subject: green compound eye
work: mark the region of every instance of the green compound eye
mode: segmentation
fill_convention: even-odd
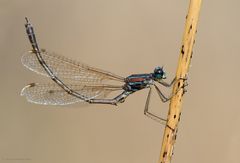
[[[163,67],[156,67],[154,70],[153,76],[157,79],[165,79],[166,77],[166,75],[163,69]]]

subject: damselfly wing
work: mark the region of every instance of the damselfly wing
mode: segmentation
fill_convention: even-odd
[[[22,89],[21,95],[26,96],[27,100],[31,102],[39,104],[52,105],[65,105],[86,101],[87,99],[98,98],[104,98],[110,93],[114,91],[122,90],[123,84],[116,85],[104,84],[104,83],[112,80],[115,81],[124,82],[124,78],[120,76],[114,74],[100,69],[95,68],[59,55],[55,53],[50,53],[45,50],[41,50],[42,57],[51,69],[55,75],[62,79],[66,81],[67,85],[73,90],[87,98],[84,100],[76,97],[70,94],[60,87],[55,83],[44,84],[40,83],[33,83],[26,86]],[[23,65],[29,69],[39,74],[49,77],[49,76],[39,62],[34,52],[30,51],[30,52],[24,54],[21,60]]]
[[[112,80],[124,82],[124,77],[119,76],[110,72],[109,72],[89,66],[80,62],[64,57],[55,53],[48,52],[45,50],[41,50],[41,54],[44,60],[51,70],[53,71],[54,75],[55,75],[62,79],[69,79],[74,81],[78,81],[80,83],[91,83],[93,84],[102,83],[103,80]],[[32,51],[28,52],[23,55],[21,60],[23,65],[29,69],[35,72],[45,76],[49,76],[46,72],[43,67],[39,62],[37,58],[35,53]]]
[[[85,101],[81,99],[71,95],[64,90],[55,83],[41,84],[43,83],[31,83],[23,88],[21,92],[21,95],[26,97],[29,102],[32,102],[37,104],[52,105],[66,105],[75,103],[79,102],[83,102]],[[93,98],[104,98],[110,93],[113,91],[117,91],[122,89],[121,86],[101,85],[78,85],[68,84],[71,88],[72,89],[90,99]]]

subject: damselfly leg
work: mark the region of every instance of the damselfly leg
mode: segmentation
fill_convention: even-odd
[[[187,79],[187,77],[183,78],[178,78],[180,79],[176,80],[176,77],[174,78],[173,79],[170,83],[168,83],[162,80],[161,80],[157,82],[166,87],[171,87],[175,82],[179,82],[178,81],[183,80],[183,83],[184,81],[185,83]],[[187,83],[184,84],[186,85],[184,86],[187,86]]]
[[[161,80],[157,82],[164,86],[166,87],[170,87],[175,83],[176,79],[177,78],[173,78],[173,80],[169,83],[166,82]]]
[[[156,115],[150,112],[149,111],[149,105],[152,93],[152,87],[149,87],[149,91],[148,93],[146,102],[144,112],[145,115],[158,122],[165,125],[167,120]],[[184,82],[183,86],[178,89],[175,94],[170,95],[170,97],[166,97],[156,85],[154,83],[154,86],[162,102],[164,103],[170,100],[173,96],[177,94],[179,90],[184,89],[183,92],[187,91],[185,90],[185,86],[187,86],[187,83],[185,83],[186,79],[179,78],[181,79],[178,80],[184,80]],[[174,83],[175,79],[173,79],[173,82],[172,80],[171,85]]]
[[[167,120],[156,115],[150,112],[149,111],[149,105],[152,93],[152,89],[150,86],[149,91],[147,97],[146,104],[145,105],[144,114],[150,118],[164,125],[165,125]]]

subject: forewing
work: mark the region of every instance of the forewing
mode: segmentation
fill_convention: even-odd
[[[68,93],[56,84],[54,83],[46,84],[34,83],[33,83],[26,86],[22,89],[21,94],[22,96],[26,96],[27,100],[34,103],[48,105],[65,105],[72,104],[78,102],[82,102],[84,101]],[[113,91],[121,90],[123,86],[105,85],[80,85],[68,84],[69,87],[73,90],[86,97],[90,99],[95,98],[103,98]]]
[[[124,82],[124,78],[122,77],[109,72],[92,67],[87,65],[67,58],[56,54],[47,52],[45,50],[41,50],[41,54],[46,63],[53,72],[54,74],[55,75],[61,79],[67,79],[76,81],[80,83],[93,83],[91,84],[101,83],[103,79],[104,80],[114,80]],[[27,67],[29,69],[42,75],[49,76],[39,62],[34,52],[28,52],[23,55],[21,60],[23,65]]]

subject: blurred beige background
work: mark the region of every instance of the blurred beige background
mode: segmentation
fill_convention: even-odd
[[[112,106],[94,105],[82,106],[81,104],[64,107],[35,105],[27,102],[25,98],[19,95],[22,88],[28,83],[39,81],[43,78],[24,68],[20,62],[21,54],[31,49],[24,28],[24,17],[28,16],[34,26],[41,47],[112,72],[124,76],[134,73],[144,73],[151,72],[158,65],[164,65],[170,79],[174,76],[180,47],[185,19],[189,1],[133,0],[73,0],[69,1],[57,0],[20,0],[0,0],[0,73],[1,77],[0,92],[0,163],[78,163],[156,163],[159,157],[162,136],[164,127],[143,115],[147,90],[136,93],[129,97],[125,102],[116,107]],[[240,135],[240,109],[238,105],[240,86],[239,87],[240,53],[240,18],[240,0],[210,0],[203,3],[193,58],[188,80],[189,84],[188,91],[184,98],[183,111],[177,141],[174,152],[173,163],[215,163],[239,163]],[[152,100],[151,108],[155,112],[168,109],[168,104],[161,104],[156,95]]]

